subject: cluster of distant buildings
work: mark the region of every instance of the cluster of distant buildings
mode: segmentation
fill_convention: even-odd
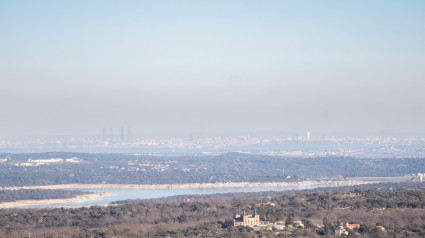
[[[254,214],[246,214],[244,210],[243,215],[237,214],[234,215],[233,222],[232,226],[246,227],[250,227],[254,229],[255,230],[260,230],[262,229],[271,230],[274,228],[278,230],[284,230],[286,226],[286,225],[293,227],[304,227],[304,226],[303,222],[298,220],[292,221],[292,223],[288,224],[284,221],[279,221],[273,222],[267,221],[266,217],[260,218],[260,217],[259,213],[258,215],[255,208]],[[256,204],[256,206],[275,206],[275,204],[270,202],[266,202],[268,203],[264,203]]]
[[[283,221],[277,221],[273,223],[266,220],[266,218],[262,219],[260,217],[255,210],[254,214],[247,214],[243,213],[243,215],[237,214],[234,215],[233,226],[240,227],[250,227],[256,230],[266,229],[267,230],[273,230],[273,228],[277,230],[284,230],[287,226],[289,227],[304,228],[305,226],[303,222],[299,220],[294,220],[291,224],[287,224]],[[347,237],[349,234],[349,230],[354,230],[360,228],[360,224],[354,224],[338,222],[335,229],[335,237]],[[376,228],[381,231],[385,232],[384,226],[377,225]]]
[[[246,136],[224,137],[220,136],[195,138],[191,136],[186,137],[146,138],[132,138],[130,128],[120,127],[122,128],[103,128],[101,138],[100,133],[94,137],[60,139],[56,138],[46,139],[33,138],[28,141],[0,140],[0,149],[11,149],[15,151],[32,149],[65,151],[78,149],[82,150],[89,149],[122,151],[123,149],[139,153],[158,154],[190,153],[201,154],[216,154],[225,151],[239,151],[250,153],[283,156],[316,157],[327,156],[350,156],[362,158],[389,158],[425,157],[425,138],[407,137],[384,137],[380,136],[358,137],[326,137],[314,136],[309,132],[301,136],[285,137],[260,137]]]
[[[345,224],[341,222],[338,222],[338,223],[335,230],[335,237],[347,237],[349,234],[349,230],[359,229],[360,228],[360,224],[353,224],[347,223]],[[377,229],[383,232],[385,232],[385,227],[380,225],[377,225],[376,228]]]
[[[73,158],[65,159],[59,158],[41,159],[28,159],[27,162],[20,163],[14,164],[17,166],[36,166],[52,164],[65,163],[80,163],[81,161],[80,159],[76,157],[71,157]]]
[[[245,212],[244,211],[243,215],[237,214],[234,215],[233,224],[233,226],[250,227],[254,229],[255,230],[266,229],[271,230],[274,228],[278,230],[284,230],[285,226],[285,222],[281,221],[279,221],[272,223],[266,220],[266,218],[262,219],[260,219],[260,214],[259,216],[256,212],[253,214],[245,214]],[[301,224],[301,226],[304,226],[301,221],[295,221]]]
[[[285,221],[268,222],[265,218],[260,220],[260,216],[256,213],[252,214],[245,214],[245,213],[242,215],[236,214],[234,217],[233,222],[233,226],[246,227],[250,227],[254,229],[255,230],[262,230],[260,229],[273,230],[273,227],[274,228],[278,230],[284,230],[286,226],[287,225]],[[287,226],[296,227],[302,227],[303,229],[304,225],[303,222],[298,220],[296,220]]]
[[[103,144],[107,145],[112,143],[115,142],[120,142],[124,143],[129,141],[130,139],[130,129],[128,126],[127,130],[123,127],[121,127],[120,130],[120,135],[119,139],[114,135],[113,130],[113,128],[110,128],[109,131],[109,136],[108,138],[107,129],[105,128],[103,128],[102,133],[102,138]]]

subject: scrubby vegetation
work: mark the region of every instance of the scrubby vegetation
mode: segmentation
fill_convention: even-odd
[[[116,236],[127,237],[196,237],[274,237],[278,236],[289,237],[308,237],[333,236],[337,222],[360,224],[360,227],[349,231],[349,237],[425,237],[425,191],[421,190],[387,191],[358,190],[339,192],[322,192],[287,194],[275,197],[259,197],[247,199],[218,200],[205,202],[145,202],[104,207],[98,206],[68,209],[63,208],[53,209],[14,209],[0,210],[0,237],[23,237],[31,233],[32,237],[112,237]],[[289,226],[282,230],[264,230],[256,231],[250,228],[240,228],[229,225],[234,214],[244,211],[252,213],[255,209],[262,218],[266,217],[269,222],[283,221]],[[292,227],[291,225],[296,220],[302,221],[305,227]],[[275,205],[258,205],[265,202],[271,202]],[[377,226],[384,226],[384,230],[378,229]]]
[[[66,153],[58,152],[56,153],[26,154],[0,154],[0,158],[7,158],[7,161],[0,165],[0,186],[22,186],[77,183],[141,184],[209,183],[222,182],[276,182],[326,178],[394,176],[402,176],[408,174],[425,172],[425,158],[413,158],[363,159],[348,157],[331,157],[305,158],[270,156],[238,153],[232,153],[216,156],[158,156],[115,154],[98,154]],[[65,162],[28,166],[28,159],[41,159],[58,158],[67,159],[77,157],[79,162],[71,163]]]

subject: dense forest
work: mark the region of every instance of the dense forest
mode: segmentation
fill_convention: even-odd
[[[360,227],[350,230],[349,237],[425,237],[425,192],[421,188],[399,191],[360,190],[358,189],[341,192],[328,192],[322,191],[306,193],[286,194],[274,197],[260,197],[244,199],[230,199],[207,201],[166,202],[168,203],[150,201],[131,204],[74,208],[40,209],[6,209],[0,210],[0,237],[24,237],[30,235],[34,237],[187,237],[308,237],[333,236],[337,222],[360,224]],[[231,222],[234,214],[244,212],[250,213],[257,212],[260,216],[270,222],[282,221],[286,224],[286,228],[282,230],[275,229],[258,231],[248,228],[233,227]],[[294,225],[296,221],[302,221],[304,227]],[[381,230],[376,227],[381,225],[386,230]],[[273,203],[273,205],[265,205],[261,203]]]
[[[322,178],[349,177],[401,176],[408,174],[425,172],[425,158],[385,159],[363,159],[348,157],[299,158],[257,155],[238,153],[231,153],[215,156],[171,156],[167,157],[157,156],[121,154],[93,154],[57,152],[55,153],[23,154],[0,154],[0,158],[8,159],[0,165],[0,186],[21,186],[76,183],[147,184],[197,183],[222,182],[260,182],[287,181]],[[76,158],[77,162],[48,163],[42,164],[28,163],[29,159],[36,160],[37,159],[61,158],[65,160],[71,158]]]

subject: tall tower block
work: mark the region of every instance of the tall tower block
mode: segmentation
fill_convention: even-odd
[[[103,128],[103,136],[102,139],[104,143],[107,139],[106,130],[106,128]]]
[[[121,127],[121,142],[125,142],[125,131],[124,127]]]

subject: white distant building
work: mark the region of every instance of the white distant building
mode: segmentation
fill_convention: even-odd
[[[33,163],[43,164],[48,163],[61,163],[65,161],[61,158],[52,158],[50,159],[39,159],[41,160],[28,159],[28,162]]]
[[[311,136],[310,131],[307,131],[306,136],[306,140],[310,140],[311,138]]]
[[[335,237],[348,236],[349,232],[344,228],[345,227],[341,225],[339,226],[335,229]]]
[[[37,164],[31,163],[22,163],[18,164],[14,164],[17,166],[34,166]]]
[[[283,221],[276,221],[273,225],[276,229],[280,230],[284,230],[285,226],[285,222]]]
[[[74,157],[64,160],[68,163],[79,163],[80,161],[80,159],[76,157]]]

